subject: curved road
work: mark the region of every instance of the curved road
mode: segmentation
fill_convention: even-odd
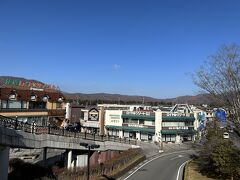
[[[176,180],[178,175],[178,171],[181,165],[188,160],[191,159],[191,155],[195,152],[193,151],[184,151],[186,152],[180,151],[182,152],[176,152],[169,154],[162,155],[156,159],[151,161],[152,162],[147,163],[137,170],[133,170],[133,174],[128,175],[128,177],[122,179],[127,180]]]

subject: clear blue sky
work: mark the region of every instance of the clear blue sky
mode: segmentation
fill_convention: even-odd
[[[226,0],[155,0],[46,0],[0,0],[0,75],[7,75],[24,77],[30,79],[36,79],[46,83],[57,84],[63,91],[74,92],[93,93],[97,92],[116,93],[135,95],[143,95],[162,98],[196,94],[199,90],[192,82],[190,74],[198,68],[209,55],[214,54],[221,44],[240,43],[240,1]]]

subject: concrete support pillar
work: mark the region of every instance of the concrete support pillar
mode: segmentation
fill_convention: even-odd
[[[71,167],[72,168],[76,167],[76,158],[72,158]]]
[[[72,150],[69,150],[67,154],[68,158],[67,159],[67,168],[70,169],[71,168],[72,160]]]
[[[140,137],[140,132],[136,132],[136,138],[137,140],[141,140]]]
[[[174,143],[180,144],[181,143],[181,139],[180,135],[177,134],[176,137],[176,142]]]
[[[42,156],[43,154],[43,160],[42,158],[43,162],[44,167],[46,165],[47,155],[47,147],[45,147],[43,148],[43,152]]]
[[[105,112],[104,111],[104,107],[101,107],[99,113],[99,135],[104,135],[105,134],[104,131],[104,125],[105,123],[104,120],[105,122],[104,118]]]
[[[161,132],[162,128],[162,114],[161,110],[157,110],[156,112],[155,110],[155,141],[161,143],[162,143],[162,136]]]
[[[119,130],[119,138],[123,138],[123,131],[121,130]]]
[[[8,174],[9,158],[9,154],[10,148],[8,147],[0,147],[0,180],[7,180],[8,178]]]
[[[195,135],[191,135],[192,137],[192,141],[195,141],[196,140],[195,137],[196,139]],[[201,131],[200,133],[200,138],[201,136]]]
[[[81,155],[77,155],[77,158],[76,167],[81,167],[79,168],[86,167],[87,167],[88,155],[87,154],[83,154]]]

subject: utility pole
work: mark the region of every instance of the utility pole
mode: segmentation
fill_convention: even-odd
[[[144,103],[145,100],[143,96],[142,101],[142,105],[144,105],[145,101]]]

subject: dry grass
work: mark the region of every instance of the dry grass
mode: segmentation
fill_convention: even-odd
[[[185,178],[183,179],[188,180],[216,180],[218,179],[208,178],[208,177],[203,175],[199,172],[197,163],[193,160],[191,161],[186,165],[185,172]]]
[[[121,176],[119,175],[124,174],[124,172],[129,170],[144,160],[145,160],[145,156],[140,155],[138,156],[137,156],[133,159],[131,160],[127,163],[123,165],[116,169],[115,169],[107,174],[107,176],[108,178],[101,176],[99,178],[99,176],[95,179],[98,180],[102,180],[111,179],[111,177],[116,177]],[[112,178],[114,179],[116,178]]]
[[[116,178],[121,176],[123,173],[142,161],[146,158],[145,156],[140,149],[130,149],[127,151],[125,151],[118,156],[104,163],[104,165],[102,168],[100,165],[92,166],[90,169],[90,175],[91,173],[90,179],[93,180],[97,180],[116,179]],[[62,180],[86,180],[86,168],[82,169],[68,170],[64,168],[63,169],[59,169],[54,171],[57,177],[57,179]]]

